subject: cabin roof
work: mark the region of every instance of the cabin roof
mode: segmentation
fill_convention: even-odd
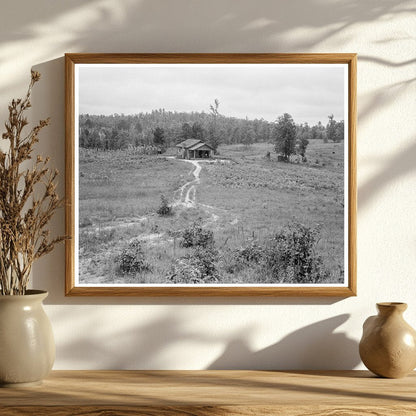
[[[197,150],[203,147],[213,150],[213,148],[209,145],[204,142],[199,142],[201,143],[198,143],[187,149],[190,150]]]
[[[215,150],[210,145],[200,140],[196,139],[188,139],[176,145],[176,147],[178,147],[190,150],[197,150],[202,147],[206,147],[212,150]]]
[[[188,149],[193,146],[194,146],[199,143],[204,143],[200,140],[196,139],[188,139],[186,140],[181,142],[176,145],[176,147],[179,147],[183,148]]]

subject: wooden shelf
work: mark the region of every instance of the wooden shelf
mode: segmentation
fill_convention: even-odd
[[[251,416],[274,415],[296,416],[329,415],[357,416],[368,415],[376,416],[416,415],[416,373],[402,379],[386,379],[378,378],[365,371],[151,371],[53,371],[40,387],[0,389],[0,415],[26,415],[82,416],[135,415],[158,416],[185,415],[189,416],[226,415]]]

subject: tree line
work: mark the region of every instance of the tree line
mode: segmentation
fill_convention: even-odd
[[[276,142],[278,136],[282,134],[281,117],[288,123],[287,127],[288,131],[293,131],[295,136],[295,145],[301,155],[310,140],[319,140],[337,142],[343,140],[343,121],[337,122],[331,114],[326,127],[320,122],[316,125],[310,127],[307,123],[296,124],[290,115],[281,116],[274,122],[270,122],[261,118],[252,120],[223,116],[219,110],[220,101],[216,100],[209,106],[209,112],[175,112],[162,109],[154,110],[149,113],[141,113],[132,115],[116,114],[106,116],[100,115],[81,114],[79,118],[79,146],[85,148],[91,148],[107,150],[123,149],[133,146],[153,147],[162,151],[187,139],[196,139],[204,141],[211,145],[216,151],[220,144],[242,144],[247,146],[257,142]],[[288,143],[289,148],[294,147],[291,138]]]

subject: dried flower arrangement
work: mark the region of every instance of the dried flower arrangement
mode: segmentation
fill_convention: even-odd
[[[24,295],[28,285],[32,265],[35,260],[53,250],[54,245],[66,238],[62,235],[51,240],[49,231],[45,228],[57,208],[61,206],[63,202],[56,193],[56,179],[58,174],[57,170],[53,171],[48,167],[49,157],[44,158],[38,155],[32,167],[25,169],[22,165],[32,158],[34,145],[39,141],[38,137],[40,130],[49,124],[50,119],[42,120],[25,135],[24,128],[28,125],[28,121],[24,114],[27,109],[31,107],[30,98],[33,86],[40,78],[40,74],[32,70],[30,84],[25,98],[13,100],[9,106],[9,120],[5,123],[6,131],[1,138],[8,141],[8,150],[4,151],[0,149],[0,295]]]

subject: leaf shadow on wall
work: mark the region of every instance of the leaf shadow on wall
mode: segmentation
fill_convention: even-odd
[[[57,359],[64,363],[76,363],[81,368],[105,368],[109,370],[138,369],[153,369],[162,367],[169,368],[172,362],[171,354],[168,354],[170,348],[190,342],[205,343],[209,344],[219,340],[210,335],[183,327],[180,319],[170,312],[145,322],[144,326],[140,324],[141,317],[137,315],[137,324],[134,328],[130,324],[128,329],[122,327],[118,322],[107,321],[108,328],[103,328],[99,318],[92,313],[87,321],[79,319],[83,328],[73,328],[71,341],[66,343],[60,338],[60,343],[57,344]],[[76,313],[70,317],[63,312],[58,312],[56,319],[62,323],[69,320],[73,322],[77,318]]]
[[[368,98],[366,103],[359,108],[358,117],[358,126],[359,126],[367,122],[376,111],[379,111],[388,106],[402,95],[409,92],[408,88],[416,81],[416,78],[412,78],[385,86],[384,86],[372,92]],[[359,63],[361,58],[358,58]]]
[[[318,37],[301,37],[301,44],[292,37],[291,41],[304,50],[309,47],[330,36],[360,22],[370,22],[386,15],[414,12],[408,0],[379,0],[376,5],[372,0],[357,0],[339,3],[335,8],[318,0],[309,0],[306,5],[303,0],[282,1],[268,0],[260,0],[255,3],[249,0],[241,0],[236,8],[233,2],[217,0],[209,2],[182,0],[176,0],[174,7],[166,7],[165,0],[155,0],[151,2],[139,2],[132,0],[117,3],[101,0],[90,0],[87,6],[84,0],[71,0],[71,2],[55,2],[48,0],[37,0],[35,8],[23,7],[17,2],[10,4],[0,20],[2,42],[31,39],[42,33],[42,28],[69,22],[60,20],[68,16],[73,19],[78,19],[77,25],[71,28],[65,26],[66,34],[63,40],[71,47],[92,49],[100,45],[112,52],[132,51],[132,45],[128,41],[134,39],[137,47],[159,45],[166,49],[173,38],[165,36],[175,27],[183,28],[181,39],[203,47],[204,38],[209,40],[209,48],[213,50],[213,31],[218,35],[215,46],[228,50],[232,48],[251,48],[258,49],[258,39],[272,37],[289,32],[297,27],[309,29],[318,28],[323,30]],[[15,21],[10,17],[19,15],[19,32],[16,31]],[[188,35],[193,30],[200,34],[199,39]]]
[[[337,3],[336,7],[319,0],[295,0],[289,1],[259,0],[255,2],[248,0],[239,1],[237,8],[232,1],[215,0],[210,2],[182,0],[176,0],[173,7],[167,7],[165,0],[144,1],[128,0],[121,2],[102,0],[59,2],[48,0],[38,0],[35,7],[24,7],[18,2],[10,2],[0,16],[0,63],[18,62],[22,65],[33,65],[34,56],[59,56],[64,52],[264,52],[268,51],[291,52],[307,52],[334,36],[342,35],[342,42],[348,41],[352,35],[344,35],[345,31],[353,26],[376,21],[380,19],[414,12],[408,0],[379,0],[376,4],[370,0],[357,0]],[[10,79],[0,85],[0,96],[18,82],[12,71]],[[28,43],[28,53],[22,50]],[[16,15],[20,20],[16,28]],[[2,55],[2,45],[6,48]],[[325,52],[340,50],[336,48]]]
[[[395,181],[413,172],[416,168],[415,162],[416,158],[416,136],[412,144],[394,155],[384,162],[382,167],[377,173],[358,188],[358,208],[365,208],[375,197],[379,193],[390,183]],[[358,126],[367,122],[375,112],[386,107],[391,103],[398,99],[402,95],[409,92],[416,80],[415,76],[409,78],[378,89],[372,92],[366,104],[361,107],[358,113]],[[411,59],[401,62],[395,62],[390,60],[372,56],[363,56],[359,55],[358,62],[369,62],[373,64],[384,65],[393,68],[400,68],[405,67],[410,69],[414,68],[415,59]],[[414,74],[414,70],[409,72]]]
[[[358,204],[359,208],[363,208],[365,206],[385,187],[390,183],[396,181],[401,178],[412,172],[416,169],[415,160],[416,162],[416,138],[413,144],[412,144],[395,155],[383,164],[383,168],[375,175],[365,183],[358,188]]]
[[[313,369],[338,369],[353,368],[361,362],[358,353],[358,343],[341,332],[335,332],[336,328],[346,322],[351,315],[343,314],[308,325],[293,332],[277,343],[257,351],[251,349],[246,338],[236,338],[228,342],[223,354],[210,364],[206,369],[279,369],[286,370],[300,368],[304,370]]]
[[[256,351],[249,347],[255,329],[252,325],[234,331],[233,336],[221,335],[196,329],[189,329],[181,317],[168,313],[127,330],[119,325],[113,329],[111,320],[107,323],[109,328],[103,328],[94,322],[94,315],[87,321],[83,321],[62,311],[57,313],[56,319],[63,323],[67,320],[66,328],[70,328],[74,320],[79,321],[81,327],[73,328],[71,341],[65,344],[64,337],[59,338],[60,342],[57,346],[57,357],[61,363],[74,362],[81,368],[132,369],[172,368],[172,356],[186,350],[186,355],[180,354],[174,368],[185,365],[191,368],[197,362],[201,361],[201,350],[206,360],[213,355],[206,350],[207,346],[220,344],[225,346],[223,352],[209,364],[204,367],[209,370],[236,369],[278,370],[339,369],[354,368],[360,361],[358,353],[358,343],[343,332],[335,332],[337,328],[345,323],[350,318],[349,314],[338,315],[306,326],[293,332],[274,344]],[[186,364],[182,363],[186,356]]]

